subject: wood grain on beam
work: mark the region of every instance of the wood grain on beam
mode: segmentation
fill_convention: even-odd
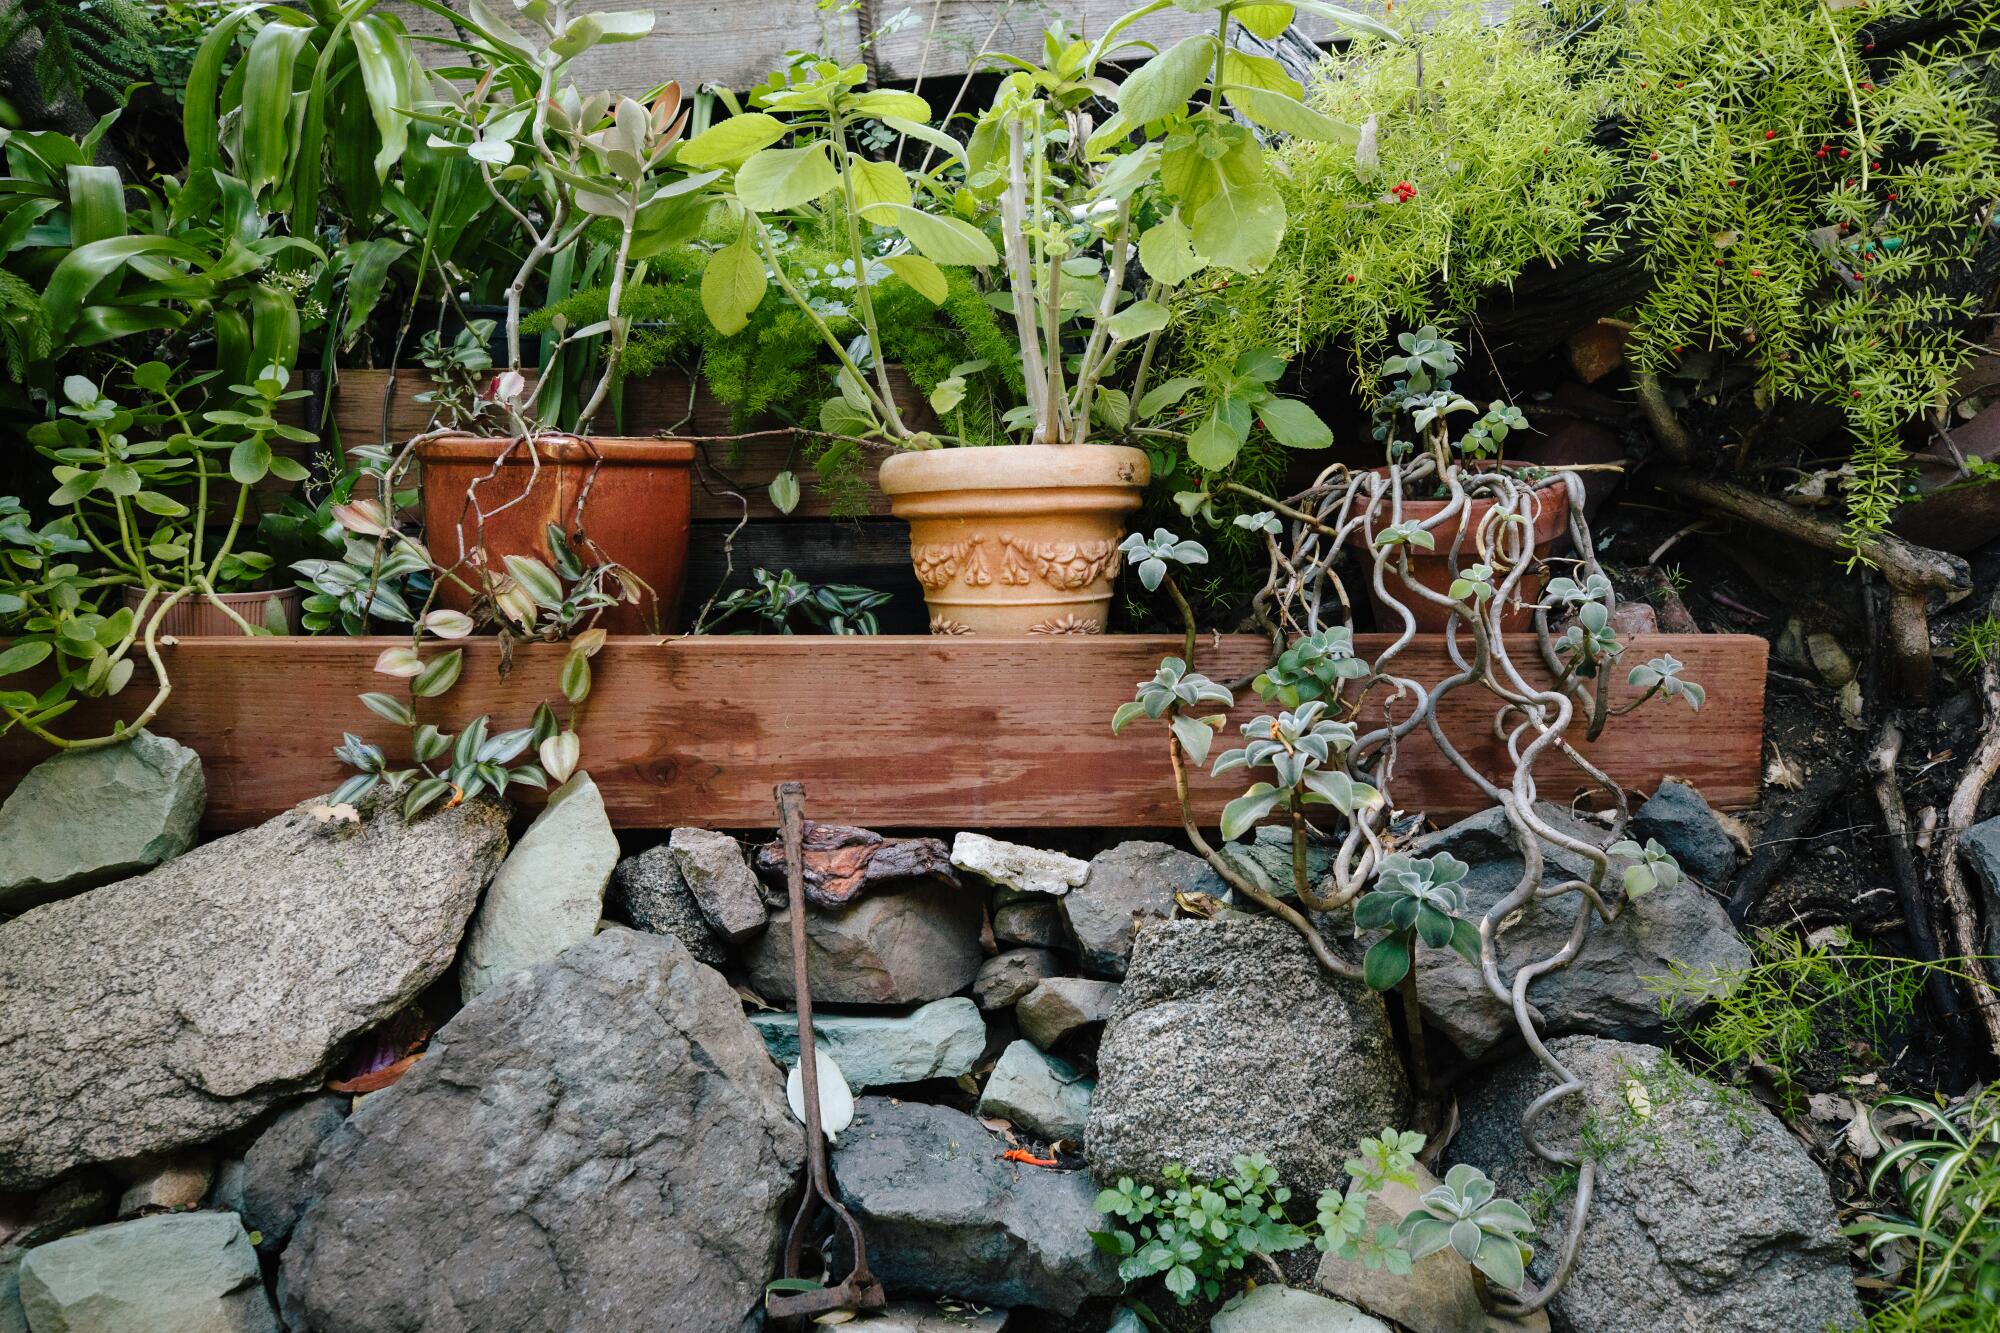
[[[774,782],[804,780],[820,818],[875,827],[1157,827],[1177,824],[1160,729],[1145,725],[1112,737],[1109,717],[1179,641],[1144,635],[1082,639],[785,638],[613,639],[595,661],[596,686],[582,723],[583,759],[620,827],[765,826]],[[387,739],[392,731],[355,698],[386,683],[370,670],[379,651],[401,639],[191,639],[167,649],[175,692],[153,729],[193,747],[204,757],[212,828],[242,828],[331,789],[343,775],[330,753],[344,730]],[[1752,636],[1658,635],[1632,641],[1630,661],[1672,652],[1710,692],[1702,712],[1660,702],[1614,724],[1585,753],[1627,787],[1648,791],[1670,774],[1698,786],[1716,806],[1741,809],[1758,795],[1766,643]],[[557,697],[560,645],[523,648],[503,682],[495,639],[470,639],[460,686],[423,712],[448,730],[483,712],[501,726],[524,725],[536,702]],[[1403,806],[1442,817],[1469,813],[1485,803],[1421,733],[1403,744],[1394,790]],[[1486,696],[1464,689],[1447,698],[1443,722],[1475,764],[1498,773],[1501,757]],[[1219,680],[1247,673],[1266,662],[1267,643],[1253,635],[1215,637],[1200,666]],[[0,739],[0,793],[48,751],[19,731]],[[1431,680],[1447,673],[1440,639],[1420,639],[1401,659],[1401,671]],[[1244,784],[1241,774],[1198,780],[1198,807],[1211,821]],[[1579,788],[1571,770],[1554,758],[1539,770],[1542,797],[1563,803]],[[94,701],[62,720],[72,734],[120,715]],[[151,688],[143,667],[119,713],[129,713]],[[1360,635],[1357,651],[1371,657],[1387,648],[1387,637]],[[1232,726],[1259,712],[1254,695],[1234,711]]]

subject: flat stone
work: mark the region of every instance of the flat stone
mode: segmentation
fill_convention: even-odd
[[[1630,836],[1643,844],[1649,838],[1657,840],[1675,858],[1683,870],[1710,888],[1725,889],[1743,852],[1722,819],[1692,787],[1668,778],[1634,813]]]
[[[619,861],[619,848],[599,791],[587,773],[578,773],[557,789],[492,880],[467,936],[459,973],[461,998],[468,1002],[505,975],[545,960],[596,933],[610,876]]]
[[[961,882],[945,844],[937,838],[891,838],[860,828],[807,821],[804,826],[802,879],[805,897],[818,907],[833,908],[844,906],[873,889],[912,879],[935,879],[955,887]],[[766,901],[776,908],[787,905],[785,858],[781,842],[760,845],[755,856],[755,867],[766,886]]]
[[[1536,1125],[1543,1142],[1574,1151],[1587,1137],[1600,1161],[1593,1205],[1572,1278],[1548,1307],[1553,1324],[1567,1333],[1632,1333],[1636,1330],[1726,1329],[1736,1333],[1786,1333],[1856,1326],[1860,1321],[1851,1272],[1826,1179],[1803,1146],[1770,1111],[1745,1093],[1720,1088],[1680,1068],[1655,1047],[1577,1036],[1550,1041],[1549,1050],[1584,1084],[1578,1095],[1558,1101]],[[1461,1125],[1447,1156],[1485,1169],[1503,1196],[1519,1200],[1558,1189],[1534,1238],[1533,1277],[1545,1282],[1567,1232],[1572,1197],[1553,1184],[1559,1169],[1539,1159],[1522,1141],[1519,1121],[1528,1104],[1557,1083],[1533,1057],[1523,1056],[1468,1086],[1460,1101]],[[1642,1115],[1633,1105],[1636,1086],[1651,1109]]]
[[[98,749],[62,752],[34,766],[0,809],[0,915],[22,913],[36,906],[147,871],[187,851],[196,840],[207,794],[201,762],[195,752],[170,739],[142,730],[127,742]]]
[[[978,1106],[980,1117],[1003,1119],[1047,1140],[1082,1140],[1095,1084],[1069,1062],[1043,1053],[1029,1041],[1017,1040],[1009,1044],[992,1071]]]
[[[818,1052],[835,1060],[849,1085],[855,1089],[916,1082],[934,1078],[955,1078],[970,1072],[986,1046],[986,1027],[978,1008],[969,998],[953,997],[934,1001],[906,1015],[844,1015],[815,1012],[814,1029]],[[759,1013],[749,1016],[773,1058],[788,1068],[800,1062],[798,1016],[794,1013]]]
[[[29,1325],[38,1333],[278,1333],[279,1325],[263,1285],[257,1255],[237,1218],[225,1212],[156,1215],[97,1228],[29,1250],[20,1267],[20,1294]]]
[[[104,1173],[88,1169],[74,1172],[30,1198],[19,1195],[10,1196],[0,1208],[0,1333],[30,1333],[19,1294],[19,1269],[29,1250],[79,1229],[111,1219],[118,1196],[115,1182]]]
[[[719,832],[696,828],[675,828],[668,844],[678,870],[706,921],[719,937],[736,943],[762,930],[769,919],[758,884],[736,839]]]
[[[865,1228],[871,1266],[894,1297],[947,1296],[1006,1308],[1031,1307],[1073,1315],[1088,1297],[1113,1295],[1121,1289],[1114,1262],[1098,1250],[1087,1234],[1103,1225],[1093,1206],[1096,1190],[1084,1173],[1055,1171],[999,1160],[1007,1145],[969,1116],[946,1107],[865,1097],[858,1100],[854,1123],[840,1135],[831,1163],[842,1199]]]
[[[1296,1197],[1308,1199],[1345,1179],[1343,1163],[1360,1138],[1406,1122],[1410,1092],[1381,997],[1362,986],[1327,976],[1293,927],[1268,917],[1232,920],[1179,920],[1147,926],[1138,933],[1130,969],[1098,1050],[1098,1080],[1086,1138],[1086,1156],[1101,1183],[1127,1176],[1158,1183],[1168,1163],[1183,1163],[1197,1179],[1224,1176],[1237,1155],[1264,1153]]]
[[[671,937],[613,928],[495,984],[439,1030],[426,1057],[394,1086],[366,1098],[322,1147],[309,1203],[284,1254],[280,1283],[288,1326],[320,1333],[527,1333],[553,1329],[707,1333],[746,1324],[774,1271],[802,1152],[800,1132],[786,1108],[782,1080],[729,984]]]
[[[896,1301],[854,1325],[868,1333],[1001,1333],[1008,1323],[1009,1311],[975,1308],[953,1301],[941,1299],[931,1303]]]
[[[319,823],[301,807],[261,826],[205,844],[145,875],[46,906],[0,928],[0,1188],[32,1188],[82,1164],[129,1160],[201,1144],[251,1123],[273,1104],[318,1088],[336,1057],[352,1040],[401,1010],[450,967],[480,890],[499,864],[506,848],[506,814],[492,803],[471,801],[407,825],[389,802],[374,803],[359,824]]]
[[[1217,1312],[1210,1325],[1212,1333],[1395,1333],[1389,1326],[1342,1301],[1276,1284],[1264,1284],[1230,1301]]]
[[[1570,965],[1540,977],[1528,992],[1546,1035],[1585,1033],[1623,1038],[1661,1034],[1669,1022],[1643,978],[1668,975],[1673,964],[1730,969],[1748,967],[1755,961],[1719,902],[1687,878],[1674,887],[1656,889],[1627,904],[1614,924],[1594,923]],[[1418,992],[1427,1022],[1452,1040],[1468,1057],[1481,1058],[1518,1035],[1511,1009],[1489,993],[1478,972],[1450,950],[1418,950]],[[1476,921],[1494,904],[1514,890],[1524,867],[1504,814],[1497,807],[1420,840],[1409,850],[1419,857],[1447,850],[1472,868],[1462,882],[1468,918]],[[1507,977],[1527,961],[1555,953],[1564,945],[1583,903],[1576,894],[1535,902],[1498,938],[1502,969]],[[1603,847],[1610,841],[1603,826],[1576,818],[1560,808],[1543,802],[1536,807],[1542,820],[1574,837]],[[1589,861],[1544,840],[1544,883],[1589,876]],[[1622,862],[1615,859],[1606,884],[1615,890]]]
[[[1062,898],[1061,907],[1067,928],[1077,944],[1085,972],[1113,978],[1124,976],[1137,923],[1174,918],[1177,892],[1206,891],[1221,897],[1222,885],[1204,860],[1162,842],[1130,840],[1093,857],[1084,883]]]
[[[1330,1253],[1323,1256],[1314,1279],[1317,1288],[1414,1333],[1547,1333],[1549,1321],[1541,1311],[1516,1321],[1489,1315],[1481,1306],[1471,1266],[1449,1247],[1416,1262],[1409,1274],[1399,1275]],[[1368,1198],[1365,1223],[1370,1232],[1384,1226],[1394,1229],[1421,1204],[1421,1196],[1439,1182],[1419,1164],[1411,1167],[1418,1181],[1415,1189],[1392,1182]]]
[[[1044,979],[1057,975],[1062,968],[1058,956],[1049,949],[1029,948],[1012,950],[999,954],[982,964],[973,984],[973,995],[980,1008],[988,1010],[1004,1009],[1014,1004]]]
[[[1056,902],[1039,897],[1008,902],[996,908],[992,916],[993,937],[1000,943],[1042,948],[1058,948],[1066,943],[1064,925],[1060,908]]]
[[[1039,1047],[1048,1050],[1073,1033],[1109,1020],[1121,988],[1116,982],[1074,977],[1052,977],[1042,982],[1016,1003],[1015,1013],[1022,1032]]]
[[[713,933],[676,866],[671,848],[662,844],[621,860],[613,873],[606,896],[607,911],[613,919],[647,932],[674,935],[698,961],[720,969],[730,961],[726,945]]]
[[[203,1202],[215,1177],[215,1162],[212,1154],[203,1151],[181,1153],[128,1168],[129,1183],[119,1199],[116,1216],[120,1219],[127,1219],[154,1212],[191,1210]]]
[[[280,1110],[239,1160],[226,1166],[216,1188],[215,1203],[239,1213],[261,1253],[275,1254],[283,1249],[312,1195],[311,1176],[321,1145],[346,1120],[352,1098],[324,1093]]]
[[[979,833],[959,832],[952,845],[951,862],[957,869],[974,872],[991,882],[1019,892],[1060,896],[1086,881],[1090,864],[1062,853],[1001,841]]]
[[[807,909],[807,961],[809,982],[817,1003],[898,1005],[922,1003],[952,995],[971,984],[984,957],[980,942],[982,907],[977,896],[933,880],[911,880],[897,892],[874,892],[848,907],[831,910]],[[789,910],[774,913],[769,928],[746,946],[745,963],[754,989],[767,999],[793,999],[794,990]]]

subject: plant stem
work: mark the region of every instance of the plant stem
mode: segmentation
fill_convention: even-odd
[[[1398,984],[1409,1050],[1413,1088],[1419,1098],[1427,1097],[1431,1084],[1423,1026],[1423,1019],[1417,991],[1416,940],[1412,939],[1410,943],[1410,966]]]

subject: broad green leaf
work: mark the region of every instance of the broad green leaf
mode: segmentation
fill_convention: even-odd
[[[413,784],[404,802],[403,813],[406,820],[414,819],[449,793],[453,785],[445,778],[426,777]]]
[[[447,692],[458,680],[463,665],[463,649],[453,649],[430,660],[412,680],[410,690],[416,697],[433,698]]]
[[[183,243],[160,236],[132,235],[108,238],[77,247],[63,257],[49,277],[42,296],[42,307],[52,335],[59,337],[69,331],[79,318],[83,307],[97,287],[115,271],[145,256],[200,262],[200,254]]]
[[[766,491],[772,504],[781,514],[790,514],[796,509],[801,497],[800,485],[796,475],[790,468],[775,474]]]
[[[295,65],[313,30],[308,27],[286,22],[270,22],[254,38],[244,62],[238,130],[240,138],[242,174],[255,196],[287,179],[290,175],[294,98]],[[308,169],[319,170],[317,162]]]
[[[415,725],[415,718],[409,706],[404,700],[383,692],[367,692],[359,696],[360,701],[374,713],[400,726],[409,727]]]
[[[1234,840],[1245,833],[1275,808],[1283,794],[1267,783],[1260,782],[1249,789],[1244,795],[1226,804],[1221,817],[1220,826],[1223,837],[1227,840]]]
[[[70,219],[70,245],[76,246],[127,234],[127,216],[122,178],[115,167],[72,164],[65,171]]]
[[[1150,300],[1138,300],[1105,321],[1106,328],[1112,338],[1119,341],[1127,341],[1144,336],[1165,327],[1171,315],[1166,307]]]
[[[896,226],[924,256],[939,264],[984,266],[996,263],[998,256],[990,239],[979,229],[957,218],[935,216],[907,206],[883,204],[863,210],[863,215],[873,223]]]
[[[1202,148],[1216,146],[1209,135],[1163,154],[1161,183],[1180,206],[1180,214],[1189,226],[1195,250],[1211,263],[1246,273],[1260,272],[1274,258],[1286,224],[1285,204],[1270,180],[1260,147],[1245,130],[1237,138],[1219,156],[1209,157]]]
[[[1118,734],[1131,721],[1145,715],[1145,705],[1135,700],[1121,704],[1114,714],[1112,728],[1114,734]]]
[[[353,20],[350,31],[370,111],[380,140],[373,162],[378,181],[386,181],[389,172],[406,150],[411,108],[417,100],[417,87],[407,42],[400,30],[381,15],[367,14]]]
[[[557,576],[541,561],[532,557],[519,555],[507,555],[503,561],[508,573],[542,608],[559,608],[563,599],[562,585]]]
[[[589,660],[584,654],[573,650],[565,656],[560,674],[559,686],[566,699],[573,704],[579,704],[587,698],[591,687],[591,672]]]
[[[1325,3],[1321,0],[1293,0],[1293,8],[1328,19],[1356,32],[1400,43],[1403,37],[1396,29],[1363,13]]]
[[[736,171],[735,192],[744,205],[758,212],[782,211],[804,205],[839,187],[840,179],[826,143],[817,143],[806,147],[786,149],[765,148],[751,156]]]
[[[1140,260],[1148,276],[1169,286],[1176,286],[1206,266],[1206,261],[1195,252],[1190,231],[1175,212],[1142,233],[1139,245]]]
[[[1296,99],[1304,99],[1304,88],[1277,60],[1232,49],[1224,56],[1224,80],[1226,84],[1265,89],[1286,94]]]
[[[1384,992],[1394,989],[1409,971],[1411,961],[1409,945],[1402,935],[1388,935],[1376,941],[1364,955],[1363,970],[1365,983],[1373,990]]]
[[[1311,408],[1301,401],[1273,396],[1265,399],[1255,410],[1266,430],[1282,445],[1296,449],[1320,449],[1332,444],[1332,432]]]
[[[703,308],[718,331],[725,335],[733,335],[747,326],[749,316],[763,300],[768,284],[766,267],[752,234],[752,228],[759,225],[754,218],[746,218],[736,241],[711,256],[703,274],[700,291]]]
[[[853,100],[852,107],[862,114],[879,119],[894,117],[900,120],[918,123],[929,122],[932,114],[928,101],[916,93],[894,90],[878,89],[862,93]]]
[[[850,156],[847,167],[857,206],[864,213],[871,206],[881,204],[909,206],[912,196],[908,180],[902,169],[892,162],[874,161]]]
[[[1179,402],[1188,393],[1202,384],[1198,378],[1177,377],[1165,381],[1149,390],[1142,396],[1135,409],[1135,416],[1142,421],[1147,420]]]
[[[251,486],[262,480],[271,471],[272,455],[269,444],[258,436],[240,442],[232,448],[229,460],[229,469],[232,480],[243,486]]]
[[[679,151],[679,161],[684,165],[698,167],[726,167],[738,165],[755,153],[777,142],[788,132],[785,123],[767,114],[752,112],[722,120],[684,144]]]
[[[1215,734],[1214,729],[1201,720],[1177,713],[1171,720],[1171,729],[1180,742],[1191,763],[1198,766],[1205,763]]]
[[[1215,62],[1216,39],[1209,34],[1190,36],[1157,55],[1127,77],[1119,90],[1117,100],[1120,113],[1135,124],[1144,124],[1184,112],[1189,99],[1202,87]]]
[[[930,126],[898,116],[890,115],[880,117],[882,123],[902,134],[918,140],[941,150],[964,166],[969,166],[966,149],[959,142],[948,135]]]
[[[203,211],[217,194],[216,170],[222,165],[218,97],[226,66],[231,66],[238,32],[263,6],[248,4],[227,11],[205,35],[189,68],[183,92],[183,140],[189,153],[186,183],[174,201],[173,217],[176,222],[186,221]]]
[[[1227,468],[1235,459],[1246,441],[1218,403],[1188,436],[1188,457],[1205,470],[1218,471]]]
[[[1290,26],[1295,16],[1295,10],[1291,4],[1246,4],[1232,11],[1233,17],[1256,36],[1266,41],[1275,41]]]
[[[350,343],[366,324],[379,300],[391,266],[409,251],[410,246],[389,238],[375,238],[355,243],[350,247],[351,265],[346,285],[347,313],[341,332],[342,345]]]
[[[8,675],[31,668],[49,657],[52,651],[51,646],[43,642],[28,642],[14,645],[4,651],[0,651],[0,676]]]
[[[1258,88],[1232,86],[1224,91],[1229,104],[1253,122],[1298,138],[1327,143],[1357,144],[1360,136],[1359,128],[1327,117],[1285,93]]]
[[[936,263],[920,255],[906,254],[889,257],[884,261],[891,271],[933,304],[942,304],[949,292],[947,279]]]

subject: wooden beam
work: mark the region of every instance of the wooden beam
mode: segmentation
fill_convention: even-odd
[[[774,782],[804,780],[818,818],[873,827],[1164,827],[1178,824],[1160,728],[1141,724],[1114,738],[1110,715],[1180,642],[1153,636],[1051,639],[725,637],[610,640],[595,662],[595,688],[582,720],[583,758],[620,827],[767,827]],[[175,690],[153,729],[193,747],[205,760],[210,828],[242,828],[331,789],[344,775],[330,753],[344,730],[388,741],[393,730],[361,706],[355,695],[391,684],[370,670],[379,651],[403,639],[187,639],[166,650]],[[1668,775],[1693,783],[1717,806],[1740,809],[1757,799],[1767,644],[1755,636],[1659,635],[1631,641],[1628,661],[1672,653],[1710,694],[1700,713],[1662,701],[1612,724],[1585,753],[1627,787],[1647,792]],[[537,701],[556,698],[561,645],[526,646],[502,681],[496,639],[466,640],[467,662],[459,687],[424,713],[447,730],[485,712],[500,726],[524,726]],[[1395,790],[1404,807],[1446,817],[1473,812],[1485,803],[1421,733],[1403,744]],[[1443,722],[1474,762],[1497,774],[1502,764],[1486,696],[1464,689],[1447,698]],[[1218,680],[1241,676],[1265,664],[1269,645],[1257,635],[1223,635],[1208,640],[1199,666]],[[0,792],[9,791],[48,749],[19,731],[0,739]],[[131,711],[152,687],[142,667],[119,711],[94,700],[62,720],[71,735]],[[1447,674],[1441,639],[1419,639],[1400,659],[1402,672],[1433,680]],[[1210,821],[1244,784],[1241,773],[1197,782],[1197,806]],[[1538,771],[1543,798],[1564,803],[1579,787],[1564,764],[1551,759]],[[1357,650],[1371,658],[1389,646],[1387,636],[1360,635]],[[1232,727],[1262,710],[1251,695],[1232,714]],[[1516,659],[1533,658],[1525,639]]]

